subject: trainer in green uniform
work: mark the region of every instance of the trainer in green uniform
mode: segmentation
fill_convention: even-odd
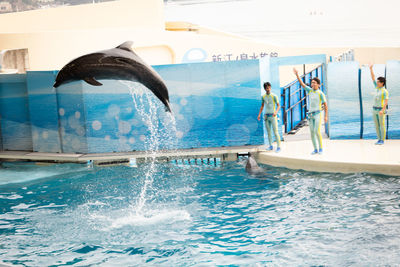
[[[385,121],[387,105],[388,105],[389,94],[387,89],[385,89],[386,81],[385,77],[379,77],[375,81],[375,76],[373,71],[373,67],[374,66],[370,65],[370,70],[372,79],[376,87],[376,91],[374,95],[374,101],[372,113],[373,119],[375,124],[378,141],[374,144],[379,145],[383,145],[386,136],[386,132]]]
[[[267,131],[270,146],[266,150],[273,150],[271,128],[272,127],[275,137],[277,143],[277,147],[276,152],[280,152],[281,148],[280,147],[280,137],[278,131],[277,115],[279,111],[280,107],[279,100],[277,96],[271,92],[271,85],[268,81],[263,85],[266,92],[262,97],[262,102],[260,110],[258,116],[258,121],[265,105],[265,111],[264,116],[265,124]]]
[[[308,94],[309,98],[309,105],[308,118],[311,137],[314,149],[311,154],[322,154],[323,150],[322,137],[321,133],[322,115],[322,110],[325,110],[325,115],[324,120],[326,124],[328,120],[328,108],[325,95],[320,89],[320,82],[319,78],[313,78],[311,82],[311,87],[307,86],[300,78],[297,71],[294,67],[294,72],[297,78],[301,85],[305,90]]]

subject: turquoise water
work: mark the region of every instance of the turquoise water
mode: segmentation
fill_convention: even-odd
[[[397,265],[400,261],[400,178],[365,174],[321,174],[263,166],[265,171],[262,175],[252,176],[246,173],[242,162],[235,162],[216,167],[194,166],[186,167],[167,164],[147,164],[132,168],[125,166],[87,168],[81,165],[62,165],[38,166],[31,164],[3,164],[0,174],[0,258],[3,262],[28,266],[96,265],[109,266],[141,266],[145,264],[161,266],[229,265],[252,266],[299,266]]]

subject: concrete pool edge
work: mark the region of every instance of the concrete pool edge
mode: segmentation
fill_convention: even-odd
[[[240,154],[254,153],[259,163],[277,167],[283,167],[291,169],[299,169],[308,171],[323,172],[346,173],[371,173],[400,176],[400,140],[387,140],[384,146],[378,146],[374,145],[374,140],[334,140],[324,139],[324,153],[321,155],[309,155],[312,149],[311,140],[290,141],[282,142],[282,150],[279,154],[272,151],[266,151],[264,146],[214,147],[216,148],[200,148],[173,150],[169,151],[165,150],[154,153],[150,153],[143,151],[110,153],[90,154],[74,154],[52,153],[29,152],[19,151],[4,151],[0,152],[0,160],[24,160],[40,162],[68,163],[83,163],[92,162],[97,165],[118,164],[123,164],[128,163],[132,158],[139,162],[148,159],[155,158],[161,161],[170,161],[176,159],[180,159],[219,158],[223,161],[235,161]]]
[[[155,158],[162,161],[180,158],[197,158],[218,157],[225,161],[232,161],[236,160],[238,154],[256,153],[261,150],[264,146],[238,146],[236,147],[225,147],[203,148],[184,149],[172,150],[161,150],[153,153],[144,151],[123,152],[107,153],[79,154],[57,153],[28,152],[22,151],[0,151],[0,160],[25,160],[42,162],[79,163],[86,163],[92,160],[95,164],[100,163],[115,163],[128,161],[131,159],[143,160]]]
[[[257,162],[277,167],[285,167],[291,169],[299,169],[308,171],[342,173],[371,173],[400,176],[400,140],[387,140],[384,146],[380,146],[374,145],[375,140],[323,140],[324,146],[324,151],[322,155],[311,155],[312,147],[311,141],[307,140],[297,141],[283,142],[281,154],[270,151],[263,151],[257,154]]]
[[[283,167],[291,169],[295,169],[309,171],[320,172],[343,173],[374,173],[379,174],[400,176],[400,165],[384,164],[367,164],[348,162],[339,162],[341,161],[334,162],[314,160],[297,159],[281,157],[275,157],[261,153],[258,156],[257,161],[261,163],[276,167]]]

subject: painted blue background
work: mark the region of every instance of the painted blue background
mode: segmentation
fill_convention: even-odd
[[[332,139],[360,139],[360,129],[361,125],[360,112],[359,89],[358,79],[359,73],[359,66],[358,62],[352,61],[347,61],[345,62],[337,62],[329,63],[327,69],[327,80],[328,92],[327,96],[328,100],[329,132],[329,137]]]
[[[56,76],[56,72],[40,71],[35,72],[27,72],[26,77],[26,81],[29,105],[29,114],[31,126],[33,151],[48,152],[61,152],[61,147],[58,128],[59,126],[57,112],[57,101],[56,90],[52,86]]]
[[[15,150],[32,151],[32,142],[30,118],[28,103],[28,96],[26,82],[26,75],[22,74],[11,74],[7,75],[0,75],[0,123],[2,139],[1,143],[3,150]]]
[[[102,80],[103,86],[95,87],[81,81],[63,85],[56,89],[52,88],[56,72],[29,72],[25,75],[18,76],[18,83],[13,81],[11,75],[6,82],[1,82],[1,124],[3,148],[11,150],[30,150],[43,152],[86,153],[119,152],[148,149],[152,142],[148,123],[149,119],[146,114],[139,114],[135,102],[148,113],[155,112],[154,123],[159,131],[158,135],[172,134],[166,128],[171,125],[163,123],[167,120],[163,105],[149,90],[138,83],[107,80]],[[260,104],[261,77],[266,77],[269,72],[268,59],[255,60],[208,63],[198,63],[154,66],[155,70],[162,76],[169,90],[170,100],[176,121],[175,142],[160,143],[157,149],[170,148],[213,147],[247,145],[259,145],[264,143],[263,123],[256,120]],[[16,133],[23,133],[21,142],[15,142]],[[137,92],[145,97],[135,96]],[[130,88],[134,91],[133,97]]]
[[[211,147],[247,145],[260,145],[268,142],[263,123],[257,121],[257,115],[261,104],[262,84],[267,81],[271,81],[274,92],[279,95],[279,65],[298,64],[300,59],[306,63],[323,61],[322,55],[275,59],[270,62],[268,58],[257,60],[214,62],[153,66],[169,87],[170,100],[176,121],[176,131],[172,137],[169,129],[172,125],[160,101],[147,89],[138,83],[105,80],[103,86],[95,87],[80,81],[64,85],[56,89],[51,88],[57,71],[47,71],[29,72],[25,75],[0,75],[0,111],[1,149],[47,152],[82,153],[99,153],[118,152],[148,149],[153,143],[148,122],[153,121],[161,138],[168,137],[168,142],[160,143],[157,149]],[[372,96],[374,87],[370,77],[368,68],[364,67],[360,70],[357,62],[329,62],[326,78],[329,109],[330,137],[334,139],[350,139],[359,138],[363,129],[363,138],[377,138],[371,116]],[[400,138],[400,61],[388,61],[386,65],[374,65],[376,77],[386,75],[389,94],[389,138]],[[147,116],[153,113],[153,119]]]
[[[249,60],[247,61],[204,63],[175,65],[155,66],[156,71],[163,77],[169,89],[171,101],[177,121],[177,129],[186,133],[179,141],[179,147],[200,147],[233,146],[251,144],[263,144],[263,123],[256,121],[261,102],[260,91],[261,83],[260,72],[269,72],[267,64],[262,64],[257,60]]]
[[[400,61],[396,60],[389,60],[386,65],[386,70],[387,88],[389,92],[389,107],[388,111],[389,115],[389,120],[388,139],[400,139]]]

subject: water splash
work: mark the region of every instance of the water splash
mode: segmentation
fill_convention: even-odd
[[[150,191],[154,191],[152,187],[153,186],[154,176],[157,171],[157,167],[155,163],[156,156],[158,151],[163,148],[171,149],[171,148],[176,147],[176,122],[172,113],[165,112],[158,99],[146,88],[140,84],[130,82],[120,81],[128,87],[130,92],[135,109],[140,118],[149,130],[149,134],[144,141],[149,163],[144,173],[144,184],[134,207],[133,208],[137,216],[141,216],[144,207],[146,203],[147,198]]]

